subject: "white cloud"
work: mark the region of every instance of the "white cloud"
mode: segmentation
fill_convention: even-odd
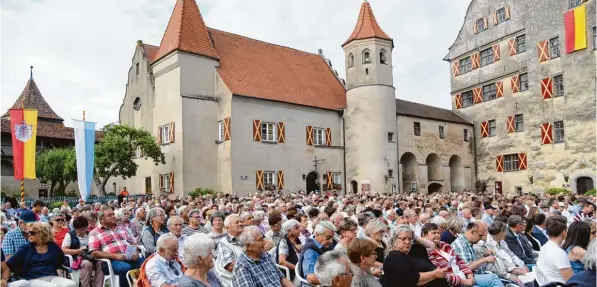
[[[91,1],[69,0],[2,0],[2,112],[8,109],[20,94],[29,76],[28,65],[34,65],[34,77],[43,95],[56,112],[65,119],[68,126],[71,118],[81,118],[82,109],[86,110],[88,120],[98,121],[100,126],[118,120],[118,110],[123,99],[131,58],[138,38],[149,44],[159,45],[176,0],[113,0]],[[470,0],[432,1],[371,0],[371,4],[378,22],[388,35],[394,38],[394,73],[396,93],[399,98],[447,108],[451,107],[449,93],[449,65],[442,60],[458,33]],[[315,53],[321,48],[340,74],[344,75],[344,54],[340,45],[348,38],[354,28],[362,0],[303,0],[299,1],[281,0],[197,0],[208,26],[258,39]]]

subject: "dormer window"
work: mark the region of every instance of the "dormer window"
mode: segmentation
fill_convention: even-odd
[[[348,67],[350,68],[354,66],[354,55],[351,53],[350,52],[348,59]]]
[[[371,57],[370,52],[369,50],[365,50],[363,53],[363,64],[367,64],[371,63]]]
[[[383,64],[387,64],[387,61],[386,54],[385,50],[382,49],[380,52],[380,63]]]

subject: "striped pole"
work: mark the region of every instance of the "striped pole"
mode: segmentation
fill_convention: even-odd
[[[24,180],[23,178],[20,182],[20,194],[21,200],[19,201],[24,202],[25,200],[24,183]]]

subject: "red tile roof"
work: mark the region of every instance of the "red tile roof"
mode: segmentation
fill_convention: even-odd
[[[151,63],[155,58],[160,47],[142,43],[142,46],[143,48],[148,61]]]
[[[210,39],[207,29],[195,0],[177,0],[167,27],[158,51],[155,57],[154,62],[160,59],[174,51],[177,50],[200,55],[216,59],[220,59]]]
[[[320,55],[301,51],[210,28],[209,27],[217,53],[220,55],[220,65],[217,71],[231,92],[236,95],[244,96],[334,110],[346,108],[346,93],[345,89],[326,62]]]
[[[65,127],[62,122],[56,122],[38,121],[37,130],[37,137],[41,137],[63,139],[67,139],[74,140],[74,129],[70,127]],[[1,119],[1,132],[11,134],[10,120],[6,119]],[[96,141],[101,139],[103,135],[103,131],[96,131]]]
[[[344,46],[354,40],[358,40],[372,38],[377,38],[384,39],[392,41],[392,38],[387,35],[381,28],[377,22],[369,2],[365,0],[361,6],[361,7],[357,23],[352,34],[348,39],[342,46]]]
[[[15,102],[11,108],[12,109],[18,109],[22,108],[29,109],[38,109],[38,118],[43,119],[49,119],[62,121],[63,119],[54,112],[53,110],[43,97],[34,80],[30,78],[27,83],[24,89],[19,97]],[[2,117],[8,116],[9,112],[7,111]]]

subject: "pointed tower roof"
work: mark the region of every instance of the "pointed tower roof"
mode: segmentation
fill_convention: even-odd
[[[375,38],[384,39],[392,41],[393,39],[384,32],[379,25],[376,20],[373,12],[371,6],[367,0],[365,0],[361,6],[361,7],[357,23],[351,35],[345,43],[342,46],[346,45],[354,40],[359,40],[364,39]]]
[[[19,109],[22,107],[25,109],[38,109],[38,118],[41,120],[45,119],[57,121],[64,121],[61,117],[57,115],[46,101],[42,95],[35,82],[31,74],[31,76],[21,94],[11,108],[12,109]],[[6,112],[3,116],[4,117],[8,116],[10,112]]]
[[[155,62],[174,51],[177,50],[200,55],[215,59],[220,59],[214,47],[207,29],[195,0],[177,0],[163,38],[153,62]]]

